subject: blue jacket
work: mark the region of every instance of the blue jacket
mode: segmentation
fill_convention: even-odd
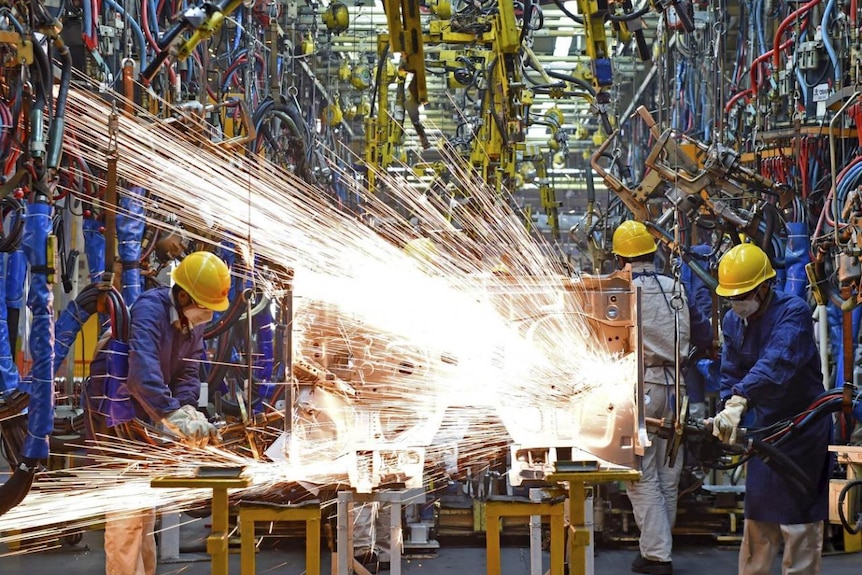
[[[146,421],[156,422],[169,413],[185,405],[197,406],[201,390],[199,372],[204,355],[203,346],[204,325],[198,326],[186,334],[171,325],[171,309],[173,305],[170,287],[161,287],[143,292],[131,309],[131,315],[127,386],[135,406],[136,416]],[[104,374],[107,368],[105,354],[101,352],[94,358],[90,369],[91,381],[98,381],[97,375]]]
[[[737,394],[748,399],[749,407],[755,418],[753,427],[760,428],[791,417],[806,409],[823,391],[819,355],[815,342],[810,308],[806,302],[797,296],[774,290],[765,310],[760,310],[747,324],[731,310],[726,313],[723,323],[724,344],[721,367],[721,400]],[[781,450],[798,464],[816,487],[815,492],[805,499],[791,489],[780,472],[769,467],[759,458],[752,458],[748,464],[746,485],[745,512],[747,519],[784,524],[810,523],[824,520],[828,517],[829,441],[831,418],[823,418],[782,444]]]

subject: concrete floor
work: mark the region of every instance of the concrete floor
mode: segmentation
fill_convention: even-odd
[[[97,575],[104,570],[104,556],[101,531],[85,533],[81,543],[72,547],[63,547],[38,553],[0,558],[0,574],[53,575]],[[428,575],[447,574],[470,575],[485,575],[485,548],[471,547],[443,546],[435,558],[404,559],[402,572]],[[717,574],[726,575],[736,572],[737,549],[733,548],[710,546],[677,546],[674,555],[674,572],[678,574],[703,575]],[[275,573],[289,575],[304,573],[304,552],[296,544],[273,546],[274,540],[265,539],[257,558],[257,574]],[[634,549],[600,549],[595,556],[595,574],[602,575],[630,573],[629,566],[636,553]],[[827,575],[858,575],[862,570],[862,554],[825,556],[822,574]],[[529,575],[529,548],[509,546],[502,549],[502,575]],[[204,554],[193,553],[197,561],[159,564],[157,575],[205,575],[210,573],[210,564]],[[238,574],[240,570],[240,556],[233,553],[230,558],[230,573]],[[325,551],[321,568],[321,574],[330,574],[330,555]],[[188,545],[187,534],[183,534],[183,549]],[[772,573],[779,574],[781,569],[777,563]],[[545,553],[545,570],[548,566],[548,559]]]

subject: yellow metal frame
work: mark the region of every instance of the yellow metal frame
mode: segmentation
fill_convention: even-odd
[[[420,104],[428,101],[427,91],[422,31],[420,17],[419,4],[418,0],[384,0],[388,24],[390,48],[392,52],[402,53],[402,67],[414,75],[413,84],[414,96]]]
[[[847,466],[847,480],[850,481],[857,479],[862,479],[862,446],[855,446],[833,445],[829,447],[829,451],[836,453],[838,463],[843,464]],[[853,535],[844,530],[843,534],[844,548],[845,552],[857,552],[862,551],[862,533]]]
[[[585,44],[586,52],[593,67],[593,75],[592,82],[597,91],[601,88],[597,76],[595,66],[596,60],[610,58],[604,26],[604,18],[607,13],[608,0],[577,0],[578,7],[584,19]]]
[[[212,489],[212,530],[210,535],[207,539],[207,553],[211,555],[211,575],[228,575],[228,558],[229,512],[228,489],[245,488],[251,486],[251,479],[246,477],[227,478],[193,477],[178,477],[165,476],[152,479],[150,485],[155,488]]]
[[[550,520],[550,575],[563,575],[565,559],[565,540],[564,505],[562,501],[558,503],[544,502],[540,503],[528,502],[494,501],[490,500],[485,502],[486,531],[486,567],[488,575],[499,575],[501,571],[500,542],[501,517],[548,516]]]
[[[585,515],[586,487],[590,485],[620,481],[638,481],[642,475],[639,471],[626,469],[612,470],[606,470],[579,472],[558,472],[546,476],[546,481],[557,483],[568,483],[569,521],[568,552],[571,575],[586,575],[586,547],[590,544],[591,529],[585,525]]]
[[[248,505],[244,507],[241,503],[239,511],[239,518],[241,530],[241,575],[254,575],[256,567],[255,522],[260,521],[274,522],[283,521],[304,521],[306,526],[306,575],[320,575],[320,548],[321,526],[321,513],[319,505],[311,505],[300,507],[286,507],[274,505]]]

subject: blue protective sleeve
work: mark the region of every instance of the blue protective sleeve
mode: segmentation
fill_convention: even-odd
[[[127,306],[133,305],[141,293],[141,283],[140,270],[138,266],[141,258],[141,244],[145,227],[143,202],[139,199],[144,193],[143,188],[134,187],[129,190],[130,196],[124,196],[119,200],[120,207],[116,219],[116,224],[119,258],[124,264],[122,275],[122,295]]]
[[[101,230],[101,223],[97,220],[93,218],[85,218],[83,221],[83,234],[90,279],[91,283],[100,281],[105,270],[105,239]]]
[[[14,360],[14,350],[10,350],[10,341],[6,302],[6,275],[7,265],[10,258],[8,253],[0,253],[0,395],[15,390],[18,386],[19,375]]]
[[[107,357],[104,386],[107,403],[107,425],[111,427],[131,421],[135,416],[135,409],[127,385],[127,380],[129,369],[128,355],[129,347],[127,343],[112,339],[104,346]]]
[[[27,268],[27,258],[23,251],[19,249],[9,255],[9,260],[7,264],[6,279],[6,303],[7,307],[17,309],[23,309],[24,305],[24,287]]]
[[[30,373],[31,381],[28,420],[28,434],[22,450],[22,456],[34,459],[45,459],[49,452],[48,437],[53,429],[54,405],[53,380],[54,339],[53,296],[46,269],[49,264],[47,260],[47,239],[52,230],[52,206],[45,203],[33,203],[28,205],[23,238],[23,248],[30,265],[30,285],[27,304],[33,318],[30,333],[30,351],[33,361]]]
[[[786,224],[788,231],[788,239],[785,254],[785,260],[786,278],[783,291],[805,298],[808,281],[805,266],[810,262],[810,244],[806,222],[791,222]]]
[[[74,343],[83,326],[92,314],[81,308],[77,301],[72,300],[61,313],[55,324],[55,330],[56,338],[54,344],[54,372],[56,373],[60,366],[66,358],[71,347]]]

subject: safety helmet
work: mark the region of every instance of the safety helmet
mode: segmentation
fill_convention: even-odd
[[[614,232],[612,243],[612,250],[614,254],[627,258],[631,258],[653,253],[657,250],[656,244],[654,239],[643,223],[632,220],[624,221]]]
[[[231,284],[230,272],[227,266],[219,257],[212,253],[203,251],[199,251],[190,254],[182,260],[178,266],[173,270],[171,277],[176,284],[188,293],[191,298],[199,305],[214,311],[225,311],[229,306],[228,294]]]
[[[719,285],[715,290],[718,295],[724,297],[732,297],[744,294],[752,291],[765,281],[774,278],[776,274],[766,253],[755,244],[746,243],[732,247],[719,261],[718,275]]]

